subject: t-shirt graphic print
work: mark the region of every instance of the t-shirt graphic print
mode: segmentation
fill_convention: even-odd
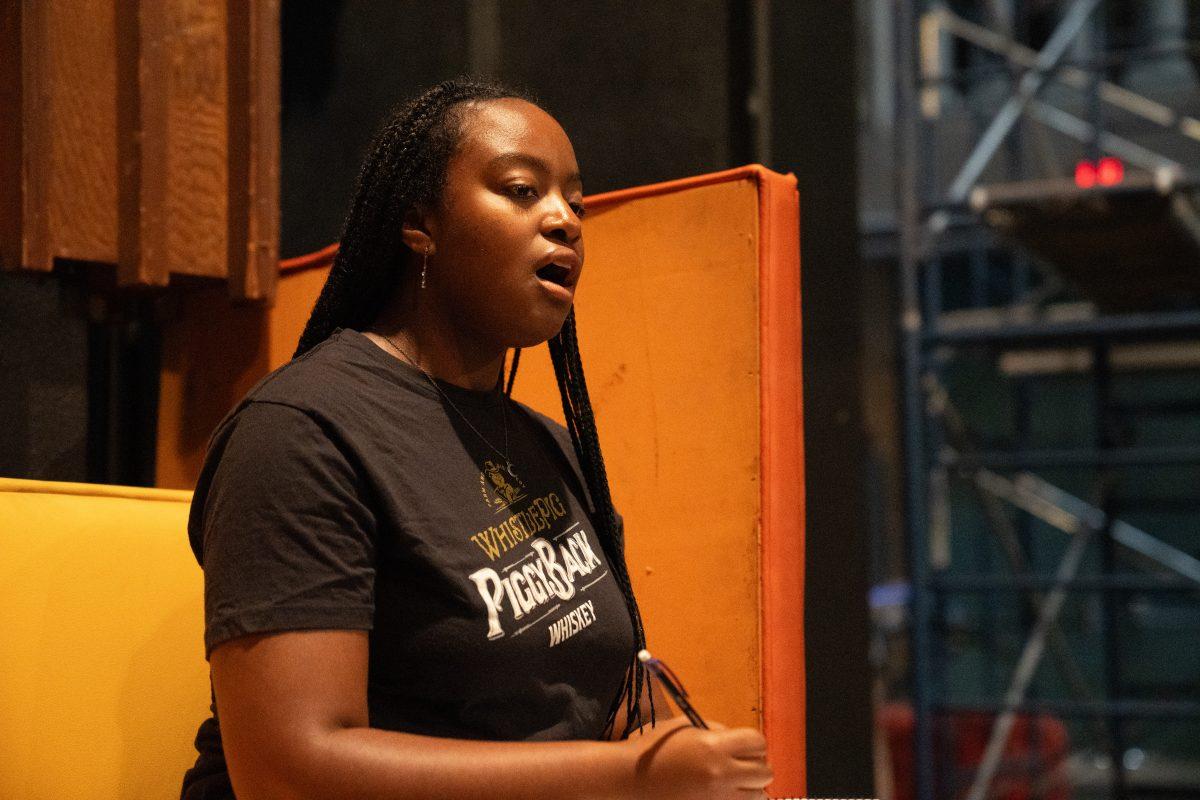
[[[494,391],[481,392],[430,379],[353,329],[339,329],[329,339],[263,378],[215,429],[193,500],[189,526],[191,545],[205,572],[205,652],[238,635],[269,631],[330,628],[369,630],[368,705],[372,727],[436,736],[498,740],[597,739],[633,654],[633,632],[627,607],[589,513],[586,488],[566,429],[543,415]],[[206,776],[220,754],[215,713],[196,738]]]
[[[532,499],[527,505],[500,522],[469,537],[496,566],[484,566],[469,575],[487,608],[487,639],[493,640],[507,635],[500,619],[511,620],[510,628],[529,616],[539,614],[508,635],[520,635],[537,625],[607,576],[608,571],[593,549],[579,520],[546,539],[541,534],[554,528],[556,522],[567,515],[569,509],[556,492]],[[502,470],[495,462],[488,460],[481,475],[482,494],[501,511],[528,497],[522,483],[513,470]],[[551,648],[595,621],[595,605],[584,599],[570,611],[546,627]],[[506,558],[511,553],[523,553],[515,558]],[[577,588],[579,579],[588,581]]]

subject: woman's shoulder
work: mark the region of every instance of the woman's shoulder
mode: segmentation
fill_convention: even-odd
[[[288,404],[303,408],[345,398],[350,387],[347,383],[362,379],[361,369],[356,368],[363,359],[356,349],[350,346],[344,333],[340,329],[329,337],[263,376],[245,395],[244,402],[263,401]]]
[[[281,415],[288,415],[288,411],[299,412],[317,422],[328,422],[344,414],[354,398],[361,396],[369,380],[364,370],[355,361],[363,359],[353,347],[349,347],[339,331],[307,351],[272,370],[255,382],[214,427],[209,440],[210,450],[214,439],[253,406],[260,411],[274,406]]]
[[[370,352],[371,345],[363,346],[362,335],[348,329],[340,329],[308,350],[276,368],[258,380],[230,412],[232,416],[251,403],[272,403],[289,406],[327,423],[346,422],[366,417],[382,403],[395,404],[396,381],[380,361],[379,354]]]
[[[548,446],[555,447],[567,461],[578,477],[582,481],[582,471],[570,432],[562,423],[544,413],[520,401],[513,400],[513,405],[518,411],[543,438],[543,442]]]
[[[561,423],[544,413],[520,401],[510,398],[513,407],[535,426],[547,432],[554,437],[557,442],[568,450],[574,450],[569,430]]]

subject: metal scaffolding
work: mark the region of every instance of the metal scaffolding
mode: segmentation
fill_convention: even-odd
[[[1200,719],[1200,700],[1125,698],[1121,655],[1128,646],[1118,619],[1134,594],[1200,597],[1200,535],[1189,548],[1170,543],[1122,519],[1116,471],[1136,465],[1200,466],[1200,444],[1126,445],[1114,434],[1129,416],[1145,412],[1114,395],[1114,349],[1132,343],[1200,342],[1200,310],[1193,308],[1094,313],[1064,319],[1043,313],[1025,259],[1010,273],[1012,305],[962,319],[946,313],[942,296],[942,238],[965,227],[983,227],[990,196],[980,183],[989,166],[1029,121],[1079,142],[1088,154],[1115,156],[1147,176],[1147,190],[1166,196],[1186,237],[1189,212],[1195,220],[1195,161],[1172,157],[1106,129],[1106,111],[1117,110],[1200,149],[1200,121],[1108,80],[1099,66],[1104,42],[1100,0],[1063,1],[1057,24],[1038,51],[1015,40],[1015,36],[960,17],[938,0],[900,0],[894,5],[896,174],[909,576],[911,693],[915,714],[915,785],[919,800],[956,796],[986,799],[1018,713],[1047,713],[1086,721],[1095,743],[1109,754],[1112,798],[1133,797],[1124,765],[1130,719]],[[997,353],[1049,347],[1070,348],[1081,355],[1096,419],[1094,442],[1080,448],[978,448],[943,378],[948,365],[965,353]],[[990,702],[963,704],[945,695],[941,614],[948,595],[1011,592],[1023,600],[1028,630],[1005,692]],[[933,140],[930,120],[939,118],[947,68],[938,53],[951,40],[989,53],[1012,75],[1008,91],[949,180],[939,181],[934,166],[946,159]],[[948,526],[950,484],[962,487],[979,509],[989,538],[1004,557],[1004,573],[949,574],[932,553]],[[934,721],[938,714],[966,710],[992,713],[988,742],[966,785],[952,788],[939,778]],[[1105,665],[1097,687],[1084,673],[1059,622],[1064,603],[1079,592],[1098,594]],[[1015,513],[1061,532],[1064,545],[1054,572],[1035,571]],[[1067,699],[1030,698],[1030,682],[1044,656],[1049,656],[1069,695]],[[1089,502],[1042,477],[1041,471],[1068,468],[1088,470],[1094,484]],[[1048,86],[1079,93],[1087,114],[1063,108],[1045,96]],[[1035,200],[1042,189],[1014,158],[1007,179],[1025,185]],[[1082,38],[1094,47],[1090,59],[1071,59]],[[1080,574],[1088,554],[1100,560],[1100,574]],[[1183,412],[1200,416],[1200,401]],[[1121,567],[1127,560],[1138,565],[1135,573]]]

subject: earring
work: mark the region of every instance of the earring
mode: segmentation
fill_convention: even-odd
[[[428,244],[424,251],[422,268],[420,282],[420,288],[424,289],[426,286],[426,279],[427,259],[429,252]]]

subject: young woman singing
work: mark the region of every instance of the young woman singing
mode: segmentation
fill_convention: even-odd
[[[760,798],[771,775],[757,729],[694,729],[681,717],[666,718],[635,655],[646,641],[625,563],[622,519],[613,507],[579,356],[572,307],[584,264],[582,184],[571,142],[559,124],[530,98],[503,86],[463,79],[437,85],[395,111],[376,137],[363,166],[335,261],[291,361],[262,379],[216,428],[194,497],[188,535],[205,572],[206,650],[211,668],[215,712],[197,734],[198,761],[184,779],[184,800],[209,798],[333,800],[507,798]],[[506,352],[549,341],[567,427],[509,398],[503,379]]]

